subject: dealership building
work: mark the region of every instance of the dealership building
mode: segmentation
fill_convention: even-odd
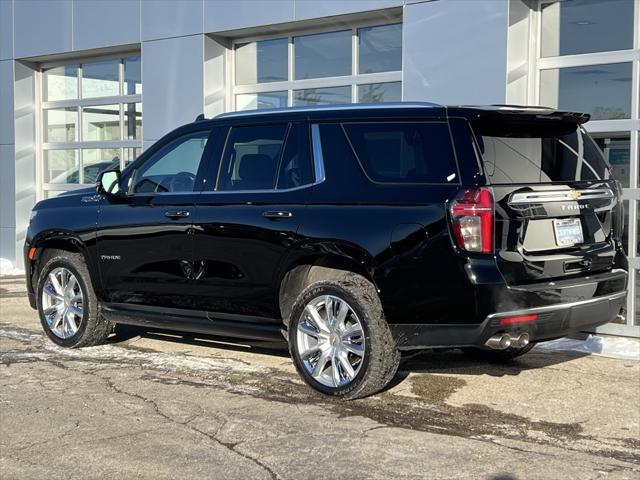
[[[640,264],[638,243],[640,191],[640,0],[91,0],[0,0],[0,258],[7,259],[18,269],[22,268],[21,252],[32,206],[38,201],[95,181],[98,171],[116,163],[122,167],[176,126],[192,121],[202,112],[208,117],[232,110],[351,102],[426,101],[444,104],[499,104],[540,105],[590,113],[592,119],[586,126],[599,143],[623,186],[626,212],[624,241],[630,262],[628,317],[600,328],[601,333],[640,337]]]

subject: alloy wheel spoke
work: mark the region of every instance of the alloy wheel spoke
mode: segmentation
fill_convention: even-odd
[[[74,292],[75,288],[78,284],[77,280],[75,276],[71,276],[65,288],[65,292],[67,295],[75,293]]]
[[[83,311],[81,307],[78,307],[70,304],[68,307],[68,311],[72,314],[82,318],[83,314]]]
[[[47,295],[53,299],[57,302],[62,302],[63,300],[63,294],[59,294],[55,289],[55,285],[51,282],[47,282],[44,286],[43,291],[43,293]]]
[[[334,354],[332,358],[331,370],[333,383],[335,387],[339,387],[341,382],[341,377],[339,368],[339,360],[337,359],[337,355]]]
[[[64,289],[57,277],[57,274],[56,276],[53,272],[51,273],[50,273],[48,278],[50,283],[54,290],[57,295],[62,296],[64,295]]]
[[[298,325],[298,331],[315,338],[319,338],[318,337],[320,333],[319,329],[309,323],[305,322],[300,322]]]
[[[322,351],[311,373],[314,378],[318,377],[322,374],[326,367],[326,365],[330,359],[330,352],[327,350]]]
[[[363,356],[364,353],[364,349],[362,345],[343,341],[342,344],[343,348],[349,352],[354,354],[358,356]]]
[[[352,380],[355,376],[355,371],[349,361],[347,354],[343,352],[342,351],[339,355],[338,353],[338,359],[343,369],[349,380]]]
[[[63,318],[64,312],[59,309],[56,309],[55,313],[52,319],[51,320],[51,329],[53,330],[57,329],[59,325]]]
[[[75,321],[74,314],[72,311],[68,311],[67,316],[66,314],[67,326],[67,330],[70,335],[72,335],[76,333],[77,329],[77,325]]]
[[[325,296],[324,302],[325,310],[326,321],[328,326],[330,327],[333,325],[334,313],[334,305],[333,298],[329,296]]]
[[[341,334],[343,340],[348,340],[354,337],[361,337],[363,336],[363,332],[362,327],[358,324],[353,324],[346,328]]]
[[[339,302],[339,307],[336,316],[336,324],[339,328],[343,327],[347,316],[349,312],[349,307],[347,303],[342,301]]]
[[[314,305],[307,305],[304,310],[308,313],[315,324],[320,330],[329,333],[329,327],[325,319],[324,320]]]
[[[301,352],[300,353],[301,358],[306,359],[314,355],[320,351],[321,351],[321,349],[319,345],[315,345]]]

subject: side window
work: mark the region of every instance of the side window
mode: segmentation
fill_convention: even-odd
[[[271,190],[275,188],[276,178],[277,173],[287,128],[287,124],[279,124],[275,125],[268,125],[233,127],[226,145],[220,168],[217,186],[217,191],[260,190]]]
[[[140,166],[134,174],[131,190],[132,193],[160,193],[193,192],[198,171],[210,131],[206,130],[192,133],[182,136],[168,143]]]
[[[343,126],[359,160],[368,177],[375,182],[388,183],[455,183],[459,182],[448,126],[445,122],[394,122],[392,123],[350,123]]]
[[[305,124],[296,123],[292,125],[288,134],[286,143],[278,175],[277,188],[279,190],[299,187],[313,183],[313,171],[310,153],[309,134],[309,127]]]

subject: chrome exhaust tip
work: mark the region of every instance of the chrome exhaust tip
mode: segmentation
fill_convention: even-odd
[[[511,345],[515,347],[522,348],[526,347],[530,342],[530,338],[528,333],[522,333],[517,336],[513,337],[511,337]]]
[[[509,334],[497,334],[488,339],[485,343],[485,347],[486,346],[492,349],[499,350],[504,350],[510,347],[512,343],[512,340]]]

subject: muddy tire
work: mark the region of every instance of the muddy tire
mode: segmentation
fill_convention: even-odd
[[[113,330],[113,325],[100,315],[98,309],[98,302],[93,289],[89,273],[82,254],[59,250],[46,252],[39,272],[36,291],[38,311],[42,327],[49,339],[58,345],[69,348],[76,348],[96,345],[103,342]]]
[[[508,362],[516,358],[529,352],[535,345],[535,343],[530,343],[526,346],[521,348],[511,347],[504,350],[493,350],[477,348],[465,348],[461,350],[470,357],[494,363],[503,363]]]
[[[392,380],[398,368],[400,355],[385,319],[380,300],[372,283],[358,274],[339,270],[325,269],[322,279],[315,281],[302,290],[294,302],[288,327],[289,349],[297,371],[306,383],[322,394],[348,399],[362,398],[380,391]]]

